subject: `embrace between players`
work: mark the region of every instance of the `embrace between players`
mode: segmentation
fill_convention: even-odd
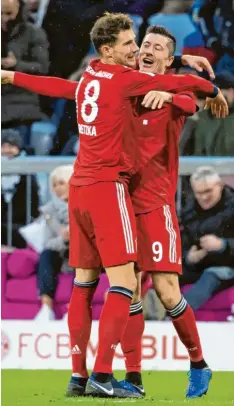
[[[135,398],[142,397],[145,393],[141,378],[141,340],[144,329],[144,319],[142,309],[140,288],[141,284],[140,271],[150,271],[154,288],[172,321],[180,339],[187,349],[190,359],[189,383],[186,394],[188,398],[201,396],[207,392],[212,374],[204,358],[193,312],[180,292],[178,277],[182,272],[180,235],[175,207],[175,197],[178,173],[178,140],[186,117],[196,112],[196,92],[208,97],[205,105],[218,117],[225,117],[228,113],[227,104],[222,94],[211,82],[192,75],[163,75],[173,65],[176,40],[164,27],[152,26],[148,28],[139,52],[139,61],[136,60],[137,47],[132,21],[127,15],[107,13],[96,21],[91,32],[91,39],[101,59],[92,60],[78,83],[57,78],[33,76],[16,72],[2,71],[2,83],[10,83],[44,95],[74,99],[76,103],[80,142],[80,149],[70,182],[69,203],[70,247],[70,265],[77,269],[68,314],[68,322],[71,344],[72,374],[67,391],[67,396],[78,396],[82,395]],[[111,285],[99,321],[99,344],[93,372],[89,378],[86,364],[86,352],[91,330],[92,317],[91,312],[92,299],[99,280],[99,274],[104,266]],[[119,382],[112,375],[112,364],[116,346],[121,343],[126,365],[126,379]],[[182,56],[181,62],[199,70],[206,69],[213,75],[212,69],[206,59],[198,57]]]

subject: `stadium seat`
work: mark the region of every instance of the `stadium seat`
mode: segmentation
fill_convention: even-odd
[[[32,124],[31,128],[31,132],[30,145],[34,150],[36,155],[48,155],[53,146],[53,139],[56,133],[62,117],[64,112],[66,101],[65,99],[58,99],[54,104],[54,112],[50,120],[46,121],[36,122]]]
[[[168,29],[176,38],[177,41],[176,54],[181,54],[183,49],[185,38],[190,34],[197,30],[188,14],[181,14],[169,15],[160,13],[151,16],[148,20],[148,25],[161,25]]]
[[[49,122],[36,122],[32,124],[31,129],[31,135],[30,146],[35,149],[34,150],[36,155],[48,155],[53,146],[53,139],[56,133],[57,129],[55,125],[53,123]]]

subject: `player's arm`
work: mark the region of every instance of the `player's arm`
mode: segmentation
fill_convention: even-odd
[[[196,98],[193,94],[194,93],[189,93],[185,94],[173,94],[172,103],[173,106],[177,107],[180,111],[182,115],[186,116],[190,116],[194,114],[197,111]]]
[[[176,93],[186,91],[190,91],[196,94],[196,92],[214,99],[213,104],[217,106],[216,111],[219,110],[222,117],[228,116],[228,106],[224,97],[218,88],[209,81],[199,77],[191,75],[158,75],[148,74],[128,69],[126,69],[122,74],[122,84],[125,97],[139,96],[145,94],[153,89]]]
[[[125,96],[129,97],[133,97],[142,95],[146,94],[149,90],[155,90],[171,92],[177,92],[190,91],[194,93],[200,93],[205,96],[212,97],[216,97],[218,93],[218,88],[208,80],[190,74],[182,75],[176,75],[170,74],[166,75],[158,74],[154,75],[154,74],[135,71],[136,70],[126,69],[122,74],[122,84],[124,87]]]
[[[75,82],[67,80],[54,77],[39,76],[21,73],[16,71],[16,72],[1,70],[1,84],[11,84],[20,87],[22,87],[32,92],[51,97],[71,99],[74,100],[75,98],[75,93],[79,82]]]
[[[215,74],[211,65],[207,58],[200,56],[188,55],[184,54],[186,55],[176,56],[175,55],[173,63],[170,68],[174,68],[177,69],[182,67],[187,66],[199,72],[203,72],[203,70],[207,71],[211,79],[215,79]]]
[[[196,111],[196,97],[190,92],[183,94],[174,94],[166,92],[158,91],[149,91],[145,97],[142,103],[145,108],[149,108],[153,110],[157,109],[161,109],[164,104],[171,104],[175,107],[179,109],[180,113],[185,116],[193,115]]]

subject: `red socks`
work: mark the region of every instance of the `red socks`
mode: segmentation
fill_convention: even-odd
[[[105,373],[112,374],[112,364],[115,350],[125,331],[129,316],[129,310],[133,292],[130,290],[122,287],[114,286],[109,289],[108,295],[101,314],[99,325],[99,341],[98,350],[93,372],[98,373]]]
[[[70,339],[72,362],[72,374],[79,374],[79,376],[84,378],[88,377],[88,373],[86,365],[86,355],[87,347],[90,337],[92,318],[92,309],[91,305],[94,293],[98,284],[99,279],[91,282],[83,283],[74,280],[74,285],[70,302],[68,312],[68,324],[70,335]]]
[[[142,344],[142,337],[144,330],[145,325],[143,311],[141,302],[136,303],[130,306],[130,316],[128,320],[126,329],[122,337],[121,342],[121,347],[124,355],[126,368],[126,373],[133,372],[137,372],[141,373]]]
[[[172,322],[175,328],[180,339],[187,349],[192,362],[198,362],[203,360],[202,350],[199,335],[196,324],[194,313],[191,307],[187,304],[186,300],[182,297],[181,300],[175,308],[171,310],[167,310],[168,314],[172,317]]]

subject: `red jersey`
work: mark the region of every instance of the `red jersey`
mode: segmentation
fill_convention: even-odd
[[[133,164],[129,156],[123,153],[124,149],[124,135],[128,136],[128,116],[132,97],[142,95],[153,89],[176,92],[185,90],[198,91],[211,96],[216,94],[217,90],[211,82],[191,75],[156,75],[143,73],[124,66],[105,64],[96,59],[91,62],[84,73],[79,83],[56,78],[32,76],[15,72],[14,84],[45,95],[75,99],[77,106],[77,117],[80,139],[80,150],[74,166],[74,172],[71,179],[71,183],[77,185],[86,185],[102,181],[122,181],[124,174],[133,172]]]
[[[137,172],[132,178],[130,184],[130,193],[132,200],[135,214],[151,212],[161,206],[174,203],[177,184],[179,155],[178,150],[178,144],[179,138],[184,122],[186,116],[194,114],[196,107],[195,98],[192,94],[180,94],[174,95],[171,104],[164,104],[162,109],[154,111],[147,110],[141,107],[138,115],[135,119],[137,149],[138,153],[137,158]]]

